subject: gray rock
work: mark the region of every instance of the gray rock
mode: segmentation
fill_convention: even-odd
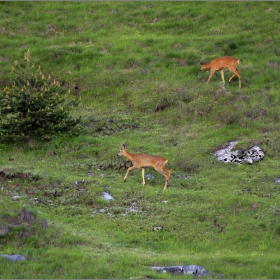
[[[251,164],[255,162],[257,162],[264,158],[264,153],[258,146],[254,146],[248,150],[245,155],[245,157],[243,157],[243,161],[247,163]]]
[[[108,193],[103,191],[101,195],[101,199],[102,198],[107,201],[110,201],[115,199]]]
[[[154,226],[150,229],[154,231],[158,230],[162,230],[164,228],[161,226]]]
[[[170,266],[156,267],[154,266],[150,268],[158,272],[165,273],[170,273],[175,275],[182,274],[192,275],[195,277],[193,278],[204,277],[211,277],[211,273],[202,267],[197,265],[189,265],[185,266]],[[219,277],[220,277],[220,275],[216,275]]]
[[[264,158],[264,153],[259,146],[254,146],[249,149],[242,154],[244,155],[239,155],[239,151],[238,150],[232,151],[233,148],[237,145],[238,141],[234,141],[229,143],[229,145],[225,148],[217,151],[213,154],[215,155],[217,160],[227,163],[232,162],[236,162],[240,164],[244,162],[250,164],[252,164],[259,161]]]
[[[182,179],[190,179],[191,177],[185,174],[184,174],[179,177]]]
[[[232,151],[232,150],[236,144],[237,146],[238,141],[232,141],[234,142],[230,142],[229,145],[225,148],[217,151],[213,154],[215,155],[217,160],[227,163],[230,162],[236,162],[241,163],[241,161],[242,160],[238,159],[238,151]]]
[[[84,179],[80,181],[76,181],[75,183],[76,189],[79,193],[80,194],[84,191],[83,188],[79,187],[82,185],[84,185],[85,181]]]
[[[183,274],[183,266],[171,266],[157,267],[154,266],[150,268],[158,272],[165,273],[170,273],[175,275],[182,274]]]
[[[35,220],[35,218],[33,214],[27,210],[25,209],[26,210],[22,210],[19,214],[18,219],[22,222],[24,222],[30,224],[34,222]]]
[[[188,266],[183,266],[183,273],[185,274],[189,274],[194,275],[195,278],[200,277],[207,276],[211,276],[211,274],[206,270],[202,267],[197,265],[186,265]]]
[[[25,261],[26,259],[24,256],[15,254],[14,255],[2,254],[0,256],[4,258],[8,259],[14,262],[21,261]]]
[[[147,175],[146,173],[146,178],[147,180],[154,179],[155,178],[153,174],[148,173]]]

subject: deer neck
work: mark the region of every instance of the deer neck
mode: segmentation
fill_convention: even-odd
[[[124,150],[123,153],[123,155],[131,161],[132,161],[133,155],[126,150]]]

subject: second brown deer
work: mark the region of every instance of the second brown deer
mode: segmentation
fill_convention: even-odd
[[[239,78],[239,88],[241,88],[241,76],[236,68],[239,63],[239,61],[237,58],[231,57],[221,57],[219,58],[213,59],[209,64],[200,62],[201,68],[200,70],[210,69],[211,70],[207,83],[208,84],[215,71],[219,71],[221,75],[221,77],[224,83],[225,83],[223,70],[227,68],[232,72],[235,74],[229,79],[229,84],[235,75],[236,76]]]
[[[169,179],[172,172],[172,170],[165,167],[166,163],[167,165],[168,160],[160,156],[151,155],[145,154],[132,154],[128,152],[126,148],[127,148],[126,143],[122,143],[118,156],[123,156],[127,158],[131,161],[133,166],[132,166],[128,168],[124,178],[125,182],[127,177],[130,171],[135,169],[142,168],[142,176],[143,181],[142,183],[144,187],[145,183],[145,168],[153,167],[156,171],[163,175],[166,179],[163,191],[167,189]]]

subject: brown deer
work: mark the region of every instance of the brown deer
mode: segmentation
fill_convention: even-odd
[[[168,160],[160,156],[151,155],[145,154],[133,154],[129,153],[126,149],[127,148],[126,143],[122,143],[118,156],[123,156],[127,158],[131,161],[133,166],[128,168],[124,178],[125,182],[127,177],[130,171],[135,169],[142,168],[142,174],[143,181],[142,183],[144,187],[145,183],[145,168],[152,167],[158,172],[163,175],[166,179],[165,185],[163,191],[166,190],[166,189],[168,185],[168,181],[172,172],[172,170],[165,167],[166,163],[167,164]],[[167,171],[167,175],[165,171]]]
[[[235,75],[236,76],[239,78],[239,88],[241,88],[241,76],[236,68],[239,63],[239,60],[233,57],[221,57],[219,58],[213,59],[209,64],[200,62],[201,68],[200,70],[211,69],[211,70],[207,83],[208,84],[215,71],[219,71],[221,75],[221,77],[224,83],[225,83],[223,69],[224,69],[228,68],[230,71],[234,73],[234,74],[229,80],[229,84]]]

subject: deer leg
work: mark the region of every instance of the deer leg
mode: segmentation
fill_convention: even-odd
[[[206,83],[207,84],[208,84],[213,75],[215,71],[214,69],[213,71],[211,70],[209,77]]]
[[[165,167],[163,170],[168,172],[168,180],[170,178],[172,171],[172,169],[169,169]]]
[[[128,175],[128,173],[132,170],[139,168],[137,167],[133,166],[128,168],[124,178],[124,180],[125,182]]]
[[[232,79],[237,75],[234,74],[230,77],[229,82],[230,83]]]
[[[168,180],[166,180],[165,185],[163,189],[163,191],[165,191],[168,185]]]
[[[163,191],[166,190],[166,189],[168,185],[169,179],[171,175],[172,171],[172,169],[164,168],[163,170],[168,172],[168,176],[167,174],[168,178],[165,183],[165,185]]]
[[[224,73],[223,70],[219,70],[219,72],[220,72],[223,83],[225,83],[224,77]]]
[[[162,167],[160,168],[155,168],[156,171],[163,175],[166,179],[165,185],[163,191],[167,188],[168,185],[169,175],[168,175],[164,172]]]
[[[230,69],[230,72],[231,70],[234,74],[229,80],[229,84],[235,75],[236,76],[239,78],[239,88],[241,88],[241,78],[242,78],[237,69]]]
[[[145,168],[142,168],[142,176],[143,182],[142,183],[144,187],[145,185]]]

